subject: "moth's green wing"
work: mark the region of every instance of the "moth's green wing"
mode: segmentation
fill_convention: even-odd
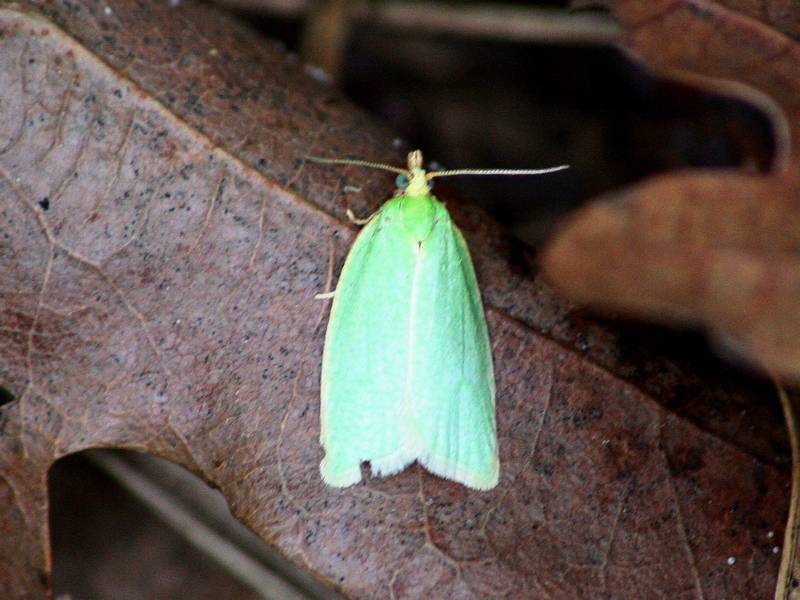
[[[398,216],[402,204],[396,198],[386,203],[361,231],[348,255],[337,285],[326,335],[322,367],[321,390],[321,442],[326,454],[320,466],[323,480],[330,485],[346,486],[361,480],[360,462],[370,460],[374,472],[381,474],[397,472],[415,459],[402,450],[402,433],[399,425],[409,347],[410,307],[415,259],[414,245]]]
[[[361,480],[360,462],[369,460],[374,475],[388,475],[399,471],[416,459],[432,472],[478,489],[488,489],[497,484],[499,471],[494,408],[494,382],[490,345],[477,283],[466,244],[443,205],[430,196],[401,196],[387,203],[360,233],[347,259],[337,286],[326,336],[322,370],[321,441],[326,455],[320,466],[323,479],[331,485],[346,486]]]
[[[499,471],[495,414],[495,388],[490,343],[477,281],[466,243],[442,204],[437,202],[436,224],[427,239],[421,244],[412,296],[410,375],[407,395],[409,410],[403,414],[404,424],[408,423],[418,441],[418,461],[433,473],[478,489],[490,489],[498,483]]]

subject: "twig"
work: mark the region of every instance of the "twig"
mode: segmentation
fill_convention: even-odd
[[[586,44],[611,44],[618,41],[621,29],[611,17],[602,13],[572,13],[565,10],[520,7],[509,5],[477,4],[443,4],[432,2],[361,2],[353,4],[351,16],[355,22],[421,32],[524,42]],[[313,9],[310,0],[216,0],[221,6],[287,18],[303,18]]]

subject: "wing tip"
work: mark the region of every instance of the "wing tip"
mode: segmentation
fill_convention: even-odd
[[[355,464],[343,465],[334,465],[327,455],[320,463],[320,471],[323,481],[329,485],[343,488],[358,483],[362,480],[361,461]],[[363,460],[370,462],[371,473],[373,477],[385,477],[400,473],[418,457],[402,450],[400,450],[383,457],[368,458]]]
[[[467,487],[480,491],[488,491],[496,487],[499,482],[499,461],[496,456],[489,469],[468,468],[460,464],[424,453],[413,456],[404,451],[399,451],[390,455],[369,460],[372,477],[386,477],[399,473],[416,460],[427,470],[434,475],[460,483]],[[360,463],[353,465],[333,467],[327,456],[320,462],[320,471],[323,481],[328,485],[335,487],[344,488],[359,483],[362,479],[362,475]]]
[[[429,455],[423,455],[417,458],[421,465],[434,474],[440,477],[458,482],[470,488],[480,491],[487,491],[496,487],[499,481],[499,461],[496,456],[489,469],[469,468],[462,464]]]
[[[333,467],[326,456],[320,463],[320,471],[323,481],[330,486],[343,488],[360,482],[362,478],[359,464],[343,467]]]

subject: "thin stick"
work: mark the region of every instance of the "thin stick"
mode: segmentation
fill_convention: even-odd
[[[775,384],[784,413],[789,435],[792,458],[792,475],[789,513],[784,535],[782,560],[781,561],[775,595],[775,600],[792,600],[797,598],[797,590],[793,584],[800,570],[800,560],[798,556],[798,547],[800,543],[800,524],[798,520],[800,509],[800,452],[797,407],[794,400],[779,381],[775,379]]]

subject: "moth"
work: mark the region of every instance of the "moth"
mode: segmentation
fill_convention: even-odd
[[[409,153],[407,170],[366,161],[308,158],[331,164],[353,164],[398,172],[396,194],[368,219],[347,257],[335,291],[325,339],[321,376],[321,444],[326,454],[319,467],[325,483],[343,488],[361,481],[361,462],[369,461],[373,477],[396,474],[416,460],[430,472],[478,490],[491,490],[499,481],[499,464],[495,409],[495,382],[490,341],[477,280],[466,242],[443,204],[430,193],[432,178],[457,175],[528,175],[555,172],[566,166],[535,170],[466,170],[425,172],[420,150]]]

